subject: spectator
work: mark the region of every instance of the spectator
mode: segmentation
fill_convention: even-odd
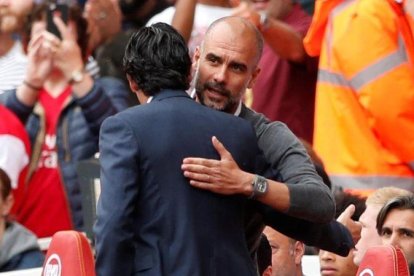
[[[381,208],[390,200],[396,197],[405,195],[409,195],[412,193],[405,190],[393,187],[385,187],[377,190],[369,196],[366,200],[366,208],[364,212],[360,215],[359,221],[361,228],[360,233],[360,237],[357,242],[355,247],[353,260],[356,265],[359,265],[368,248],[382,244],[380,237],[376,230],[376,224],[377,216]]]
[[[7,174],[0,168],[0,272],[39,267],[43,264],[44,256],[40,250],[37,242],[37,238],[28,230],[21,225],[8,219],[6,219],[13,204],[13,196],[11,192],[11,184]]]
[[[414,195],[408,195],[395,198],[387,202],[380,211],[377,218],[377,232],[381,237],[383,245],[392,245],[402,249],[409,265],[411,270],[414,264]]]
[[[32,143],[33,152],[28,174],[27,193],[25,201],[18,208],[17,220],[34,232],[39,237],[52,236],[56,231],[75,228],[82,231],[83,222],[81,196],[76,167],[78,161],[90,158],[98,151],[98,135],[101,122],[107,117],[127,107],[128,92],[119,81],[109,78],[103,78],[95,81],[83,68],[87,52],[86,22],[77,7],[72,6],[69,11],[69,21],[67,27],[58,16],[53,18],[62,36],[62,40],[46,31],[45,17],[47,6],[41,5],[35,7],[27,23],[28,57],[28,65],[24,83],[17,90],[4,93],[1,100],[25,123]]]
[[[302,40],[311,24],[311,16],[305,12],[297,2],[290,0],[270,0],[266,2],[259,1],[241,2],[232,14],[248,18],[259,28],[266,42],[259,66],[262,70],[252,88],[253,94],[252,108],[268,117],[272,121],[277,120],[286,123],[295,135],[311,143],[313,138],[314,103],[318,60],[307,55],[304,49]]]
[[[316,103],[315,133],[314,146],[324,163],[333,185],[365,195],[389,183],[397,187],[414,191],[414,142],[414,100],[414,73],[413,20],[414,12],[408,12],[412,0],[397,2],[393,0],[365,0],[349,2],[317,0],[312,25],[305,40],[305,45],[310,55],[320,56]]]
[[[26,188],[24,182],[26,178],[29,161],[31,153],[29,138],[23,125],[17,117],[10,111],[2,105],[0,103],[0,144],[2,145],[0,148],[0,167],[9,177],[13,191],[14,207],[11,212],[13,214],[17,214],[16,206],[21,206]]]
[[[292,239],[280,233],[269,227],[264,228],[264,233],[267,237],[269,241],[272,251],[272,276],[303,276],[302,267],[302,258],[304,254],[305,250],[305,246],[303,242]]]
[[[32,0],[4,0],[0,2],[0,93],[6,90],[15,89],[22,83],[25,72],[27,62],[19,36],[26,16],[33,6]]]
[[[345,257],[340,256],[330,252],[322,250],[320,250],[319,255],[321,274],[323,276],[354,276],[358,270],[358,266],[354,264],[353,259],[353,250]],[[356,221],[358,220],[365,209],[365,200],[358,196],[350,194],[345,193],[341,191],[336,194],[336,205],[337,217],[351,204],[355,206],[355,211],[351,218]]]
[[[259,275],[264,276],[271,276],[272,274],[272,250],[266,235],[262,234],[261,234],[260,238],[260,242],[259,246],[257,250],[257,259],[258,269]]]

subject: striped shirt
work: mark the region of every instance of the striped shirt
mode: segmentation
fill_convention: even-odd
[[[13,46],[10,50],[6,55],[0,57],[0,95],[4,90],[16,89],[23,81],[25,75],[27,64],[27,58],[25,55],[20,41],[16,41]]]

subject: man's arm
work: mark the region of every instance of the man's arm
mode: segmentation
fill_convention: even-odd
[[[242,194],[248,197],[253,193],[253,187],[252,185],[255,175],[241,170],[236,163],[231,155],[217,139],[213,137],[213,145],[220,155],[220,160],[190,157],[183,159],[182,169],[186,177],[190,178],[190,184],[195,187],[226,195],[235,194]],[[291,186],[281,182],[268,179],[268,192],[264,195],[256,199],[278,211],[287,213],[290,208],[290,194]],[[299,218],[303,218],[312,221],[323,223],[329,222],[333,217],[329,216],[329,206],[334,212],[334,205],[330,206],[329,202],[319,204],[328,206],[328,210],[322,210],[321,213],[328,213],[327,217],[322,216],[312,219],[312,212],[318,213],[318,208],[313,208],[308,215],[306,211],[310,206],[304,205],[308,202],[304,199],[298,204],[303,203],[303,206],[295,206],[299,211],[295,214]],[[308,190],[313,191],[312,187],[305,189],[294,191],[304,196],[309,196]],[[313,203],[315,199],[306,199]],[[319,190],[315,189],[316,193]]]
[[[187,43],[188,43],[191,37],[192,29],[193,29],[195,12],[197,1],[195,0],[177,0],[175,4],[175,12],[171,24],[184,38]]]
[[[354,246],[354,240],[348,228],[339,222],[333,220],[328,223],[319,223],[311,222],[293,217],[288,215],[274,210],[265,205],[256,203],[258,204],[257,208],[263,216],[264,222],[265,224],[286,235],[294,239],[299,240],[310,246],[314,246],[319,248],[336,254],[344,257],[348,256],[349,252]]]
[[[286,17],[290,10],[289,5],[291,5],[290,1],[278,1],[278,4],[273,7],[271,15],[267,15],[266,22],[261,22],[261,16],[250,3],[243,1],[235,3],[239,1],[232,1],[235,9],[231,15],[243,17],[251,21],[261,32],[266,42],[280,58],[299,63],[304,61],[307,56],[302,42],[304,34],[295,29],[291,26],[283,21],[283,17]],[[266,10],[265,12],[269,14]]]
[[[98,275],[132,275],[133,271],[134,257],[135,253],[133,240],[134,234],[134,215],[138,192],[138,174],[139,170],[136,158],[138,154],[138,147],[134,135],[128,125],[117,117],[109,117],[102,125],[100,137],[101,192],[97,209],[97,221],[94,227],[96,239],[96,270]]]
[[[235,194],[242,194],[248,197],[253,193],[253,187],[252,185],[255,175],[241,170],[231,155],[217,138],[212,138],[213,145],[221,157],[221,160],[198,158],[184,158],[182,168],[186,177],[190,178],[190,184],[195,187],[211,191],[216,193],[228,195]],[[256,199],[262,202],[277,210],[284,212],[289,209],[289,191],[285,184],[268,179],[268,192],[264,195]]]

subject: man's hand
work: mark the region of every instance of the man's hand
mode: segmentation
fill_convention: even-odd
[[[337,219],[337,221],[345,226],[350,232],[353,238],[355,244],[357,243],[359,239],[360,239],[362,226],[359,222],[355,221],[351,218],[355,211],[355,207],[352,203],[341,214]]]
[[[85,5],[84,16],[88,22],[89,45],[88,46],[89,51],[92,52],[100,45],[105,42],[109,40],[119,32],[121,31],[122,14],[117,0],[88,0]]]
[[[36,87],[43,88],[44,83],[52,70],[53,60],[55,54],[58,50],[60,46],[60,40],[56,37],[46,31],[41,31],[33,36],[30,41],[28,47],[28,63],[26,76],[25,81]]]
[[[61,35],[62,39],[60,46],[57,51],[55,57],[55,66],[59,68],[65,76],[67,80],[71,80],[72,74],[75,70],[82,70],[84,66],[81,50],[78,44],[77,45],[75,30],[69,27],[71,25],[66,25],[59,16],[55,16],[53,19]]]
[[[248,20],[253,24],[259,29],[260,29],[260,15],[254,8],[251,4],[245,1],[230,1],[231,4],[233,8],[234,8],[232,12],[232,16],[237,16],[242,17]]]
[[[228,152],[221,142],[214,136],[212,140],[213,145],[219,154],[220,156],[220,160],[208,159],[191,157],[183,159],[182,169],[186,177],[190,179],[190,184],[195,187],[226,195],[237,194],[244,194],[248,196],[252,193],[252,183],[254,175],[242,171],[234,160],[230,152]]]

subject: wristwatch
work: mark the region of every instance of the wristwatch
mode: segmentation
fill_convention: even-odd
[[[268,191],[268,184],[267,179],[261,176],[257,175],[256,174],[252,184],[253,190],[252,194],[250,195],[249,199],[255,199],[259,197],[264,196]]]
[[[71,77],[69,81],[69,84],[73,84],[81,82],[83,80],[85,73],[84,69],[79,69],[81,70],[76,70],[72,72]]]

